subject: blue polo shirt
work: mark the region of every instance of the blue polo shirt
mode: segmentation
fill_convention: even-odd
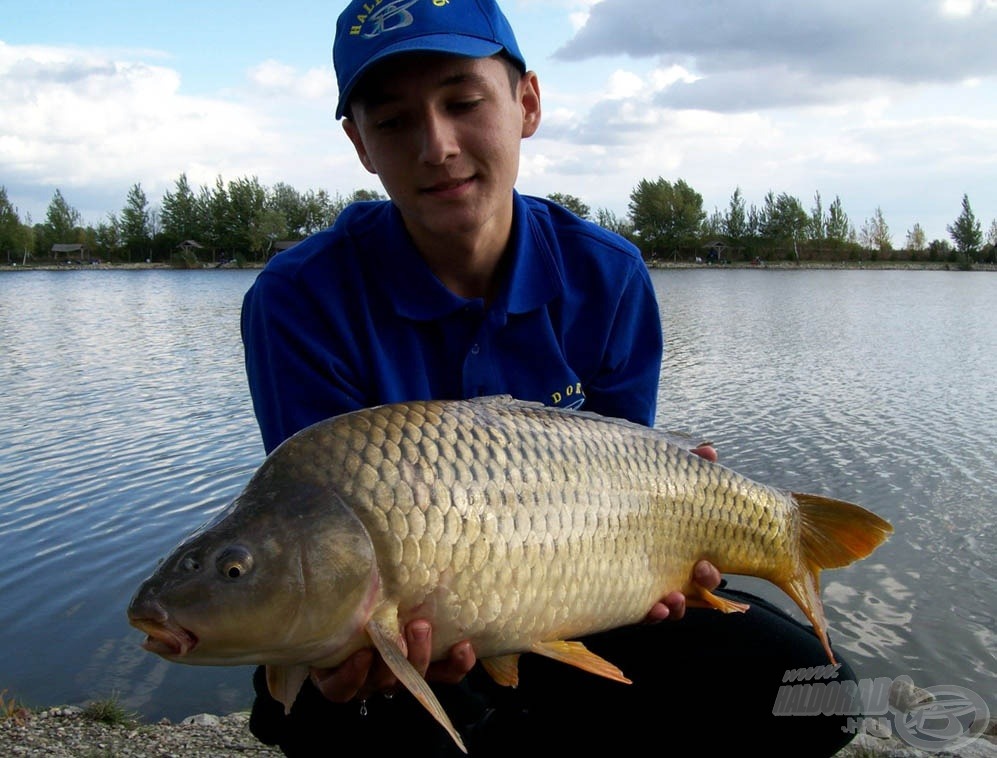
[[[383,403],[423,399],[458,399],[500,393],[557,406],[579,408],[653,425],[662,353],[661,325],[654,290],[639,251],[631,243],[551,202],[515,193],[512,244],[504,282],[493,303],[456,296],[436,278],[410,241],[397,208],[389,201],[356,203],[344,209],[334,225],[271,259],[244,297],[241,324],[249,386],[267,454],[294,432],[332,415]]]

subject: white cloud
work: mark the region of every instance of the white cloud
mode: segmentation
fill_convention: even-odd
[[[251,86],[260,94],[268,96],[293,99],[303,99],[311,101],[332,101],[337,91],[334,73],[330,67],[308,69],[302,74],[294,67],[272,59],[268,59],[250,69],[248,76]]]
[[[265,61],[247,72],[248,90],[220,96],[184,94],[180,73],[157,62],[100,50],[47,46],[15,46],[0,42],[0,175],[7,186],[31,188],[35,219],[58,187],[73,206],[74,188],[84,190],[105,206],[80,208],[85,220],[94,223],[123,206],[128,187],[140,182],[153,205],[183,172],[193,186],[213,186],[218,175],[228,180],[257,175],[265,182],[311,180],[316,167],[337,159],[330,147],[336,125],[329,110],[335,84],[330,73],[317,69],[301,73],[276,61]],[[322,110],[302,117],[305,128],[288,135],[281,131],[285,119],[293,121],[296,113],[318,103]],[[300,189],[315,187],[310,181]]]

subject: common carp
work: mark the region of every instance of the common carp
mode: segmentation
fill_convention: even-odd
[[[339,415],[302,430],[273,450],[232,504],[181,542],[138,589],[127,610],[130,622],[148,635],[143,647],[174,662],[208,665],[266,664],[270,691],[289,709],[311,666],[334,667],[358,649],[374,646],[398,678],[464,748],[460,737],[430,688],[402,653],[402,627],[415,617],[431,620],[434,660],[460,640],[470,640],[485,669],[500,683],[515,685],[519,653],[536,652],[622,682],[630,682],[617,667],[589,652],[576,638],[637,622],[669,591],[680,590],[725,612],[746,610],[692,582],[693,565],[707,558],[723,572],[761,577],[781,588],[807,615],[833,664],[819,586],[820,570],[845,566],[870,554],[893,531],[889,523],[858,505],[816,495],[792,493],[751,480],[690,452],[664,432],[626,421],[497,396],[460,401],[423,401],[383,405]]]

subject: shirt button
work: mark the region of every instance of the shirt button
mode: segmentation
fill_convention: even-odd
[[[473,344],[470,351],[472,355],[476,355],[480,353],[480,348],[478,344]]]

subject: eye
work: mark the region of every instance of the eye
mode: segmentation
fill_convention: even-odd
[[[396,130],[401,123],[399,117],[388,117],[375,120],[373,123],[375,130],[379,132],[386,132]]]
[[[480,97],[472,100],[464,100],[453,103],[450,107],[453,112],[460,113],[468,112],[472,111],[480,105],[484,101]]]
[[[220,554],[217,560],[217,569],[222,576],[232,580],[237,580],[247,575],[253,569],[253,560],[252,555],[245,547],[235,546],[227,549]]]

